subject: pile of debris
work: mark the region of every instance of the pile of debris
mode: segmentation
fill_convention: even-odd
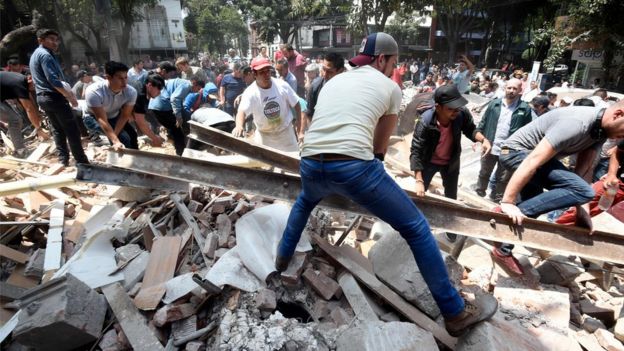
[[[280,274],[274,270],[275,252],[289,213],[289,207],[280,201],[227,189],[188,183],[187,191],[177,192],[75,182],[75,170],[57,165],[44,152],[26,160],[0,158],[0,177],[5,184],[0,188],[1,254],[0,296],[2,300],[0,338],[2,349],[13,350],[337,350],[448,350],[621,350],[624,337],[624,281],[621,268],[593,261],[516,248],[529,275],[523,279],[510,277],[490,259],[490,246],[477,239],[470,239],[456,260],[450,254],[452,246],[441,232],[436,234],[453,283],[467,293],[492,293],[501,305],[491,322],[482,323],[460,339],[450,337],[443,328],[443,321],[403,238],[386,224],[370,217],[321,209],[314,210],[288,269]],[[105,162],[105,150],[91,147],[91,159]]]

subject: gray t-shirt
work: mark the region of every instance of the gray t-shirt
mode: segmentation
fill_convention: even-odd
[[[577,153],[592,147],[598,149],[606,139],[606,137],[598,140],[594,139],[590,136],[590,131],[597,117],[600,108],[579,106],[571,106],[569,107],[557,108],[545,114],[518,130],[504,142],[502,146],[514,150],[533,150],[543,138],[547,139],[557,152],[556,158],[560,158]]]
[[[89,85],[86,91],[85,98],[89,112],[92,113],[91,107],[100,107],[104,108],[108,119],[112,119],[118,117],[122,107],[126,105],[134,106],[137,98],[137,91],[132,86],[128,85],[118,93],[116,94],[110,89],[108,80],[105,80]]]

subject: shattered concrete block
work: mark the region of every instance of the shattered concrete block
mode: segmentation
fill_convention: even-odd
[[[122,271],[124,275],[123,287],[127,291],[133,288],[138,282],[142,280],[148,265],[149,257],[149,253],[143,250],[141,253],[124,267]]]
[[[560,255],[555,255],[544,261],[538,266],[536,268],[540,275],[540,282],[544,284],[554,284],[564,286],[566,286],[582,273],[584,272],[584,268],[582,266],[578,266],[566,256]]]
[[[286,283],[291,285],[295,285],[298,283],[304,268],[306,261],[308,255],[304,252],[296,252],[293,256],[286,271],[281,272],[281,277],[282,281]]]
[[[247,201],[243,200],[239,200],[236,206],[233,211],[235,213],[240,216],[241,216],[248,212],[252,209],[252,207]]]
[[[591,333],[595,332],[598,329],[607,329],[603,322],[599,320],[585,314],[582,317],[582,322],[581,327],[585,330]]]
[[[117,333],[115,329],[113,328],[107,332],[103,335],[101,340],[98,345],[102,350],[107,350],[109,351],[118,350]]]
[[[115,249],[115,258],[118,265],[124,264],[130,260],[134,258],[144,250],[137,244],[129,244],[122,246]]]
[[[197,315],[191,315],[190,317],[176,321],[171,323],[171,334],[174,339],[180,339],[189,335],[197,331]]]
[[[581,312],[592,317],[600,320],[606,325],[612,325],[615,321],[615,311],[609,306],[605,304],[592,303],[591,301],[587,299],[580,300]]]
[[[333,309],[330,314],[331,317],[334,322],[337,326],[349,324],[349,323],[353,317],[346,312],[343,308],[339,307],[334,309]]]
[[[200,202],[204,201],[205,195],[205,187],[202,185],[190,183],[189,186],[189,193],[191,200]]]
[[[216,220],[217,232],[219,240],[219,247],[226,247],[229,237],[232,232],[232,223],[228,216],[224,214],[221,214],[217,216]]]
[[[216,203],[212,205],[210,209],[210,213],[213,215],[217,215],[224,214],[225,212],[225,205],[221,204],[216,204]]]
[[[151,191],[150,189],[134,187],[124,186],[120,186],[110,197],[118,199],[125,202],[144,202],[150,199],[151,195]]]
[[[398,234],[390,225],[382,221],[375,221],[371,227],[370,236],[373,240],[377,241],[383,237],[385,235],[391,233],[395,232],[394,233]]]
[[[312,314],[316,320],[322,321],[326,320],[329,316],[331,311],[330,311],[328,302],[320,299],[317,299],[314,304],[312,310]]]
[[[161,327],[168,323],[182,319],[186,318],[194,314],[195,310],[195,305],[188,303],[184,303],[186,304],[174,305],[170,304],[166,305],[161,308],[154,314],[153,321],[155,326]]]
[[[434,300],[428,287],[423,278],[417,265],[411,250],[405,241],[398,232],[394,231],[382,236],[369,253],[369,258],[372,263],[374,273],[381,280],[402,296],[409,302],[415,305],[421,310],[434,319],[438,317],[440,312]],[[448,261],[447,266],[451,280],[457,284],[462,278],[463,272],[463,268],[453,261]],[[443,256],[447,256],[443,252]]]
[[[612,333],[604,329],[598,329],[594,334],[598,342],[605,350],[610,351],[624,351],[624,345],[619,341],[615,337]]]
[[[106,302],[104,297],[70,274],[63,277],[49,282],[31,290],[22,297],[23,313],[20,314],[19,321],[13,332],[14,339],[23,345],[35,348],[39,350],[71,350],[96,340],[101,332],[107,308]]]
[[[334,295],[337,299],[342,295],[342,291],[340,285],[334,280],[330,278],[322,272],[318,271],[308,268],[303,274],[304,279],[320,296],[329,301]]]
[[[45,249],[37,249],[31,256],[28,261],[24,271],[24,275],[27,276],[38,278],[40,279],[43,275],[44,271],[43,270],[44,261],[45,257]]]
[[[190,200],[188,205],[187,207],[191,213],[197,213],[201,211],[203,207],[203,204],[200,202],[194,200]]]
[[[192,342],[188,342],[185,347],[185,351],[204,351],[206,350],[206,346],[204,342],[200,341],[190,341]]]
[[[274,311],[277,305],[276,295],[274,291],[269,289],[262,289],[257,292],[255,299],[256,307],[261,310],[268,311]]]
[[[203,248],[202,247],[202,251],[207,257],[212,259],[215,258],[215,252],[217,249],[219,242],[219,238],[217,234],[213,232],[208,234]]]
[[[615,326],[614,329],[614,334],[616,338],[617,339],[624,343],[624,317],[620,317],[617,321]]]
[[[429,350],[434,351],[439,349],[431,333],[420,328],[413,323],[397,322],[383,323],[385,322],[366,322],[350,328],[343,332],[338,339],[336,343],[336,351],[384,351],[407,350]]]

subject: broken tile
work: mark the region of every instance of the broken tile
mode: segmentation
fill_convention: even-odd
[[[170,304],[166,305],[161,308],[154,314],[153,321],[157,327],[161,327],[168,323],[189,317],[195,312],[195,306],[189,303],[184,303],[186,304],[174,305]]]

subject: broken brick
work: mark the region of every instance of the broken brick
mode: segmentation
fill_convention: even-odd
[[[296,285],[300,278],[307,259],[307,254],[300,252],[296,252],[290,262],[288,267],[285,271],[281,272],[281,278],[284,283],[291,285]]]
[[[158,310],[154,315],[153,320],[155,326],[161,327],[168,323],[189,317],[195,312],[195,306],[189,303],[184,304],[176,305],[166,305]]]
[[[340,285],[334,280],[330,278],[322,272],[318,271],[308,268],[303,274],[304,279],[318,294],[326,300],[329,300],[333,297],[340,298],[342,291]]]

